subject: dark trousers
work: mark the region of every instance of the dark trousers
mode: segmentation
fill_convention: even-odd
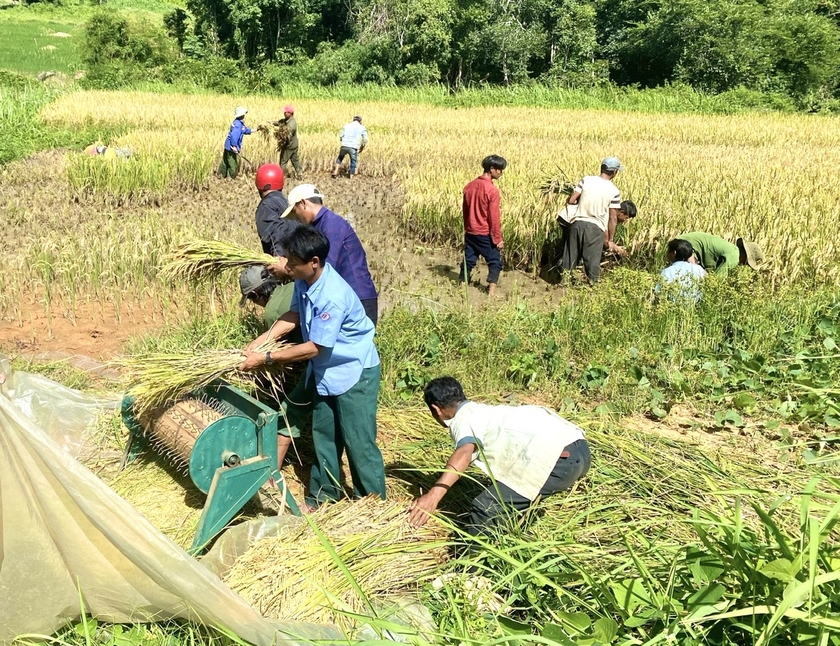
[[[350,161],[350,167],[349,171],[350,175],[355,175],[357,169],[358,149],[341,146],[336,162],[338,164],[342,164],[345,157],[349,155]]]
[[[376,327],[378,320],[378,299],[376,296],[375,298],[360,300],[363,306],[366,314],[371,320]]]
[[[344,495],[340,485],[342,457],[346,450],[355,497],[377,494],[384,500],[386,496],[384,462],[376,442],[377,430],[376,422],[377,404],[380,380],[380,366],[364,369],[358,382],[344,394],[335,396],[323,396],[315,392],[312,428],[316,460],[310,474],[310,492],[306,502],[314,506],[326,502],[339,500]]]
[[[570,226],[565,228],[563,232],[561,265],[562,269],[567,272],[573,270],[582,260],[587,278],[593,284],[599,280],[601,270],[600,265],[604,244],[604,231],[591,222],[575,221]]]
[[[466,267],[461,273],[461,280],[465,280],[469,282],[471,274],[477,263],[479,256],[484,258],[487,263],[489,271],[487,281],[489,283],[498,283],[499,276],[502,268],[501,254],[500,251],[492,241],[490,235],[478,235],[465,233],[465,245],[464,254]]]
[[[224,150],[222,160],[218,169],[218,175],[222,178],[229,177],[234,180],[237,176],[239,171],[239,155],[232,151]]]
[[[525,511],[534,503],[498,481],[486,489],[473,500],[470,513],[470,524],[466,529],[472,535],[485,534],[502,524],[513,512],[520,513]],[[566,447],[565,451],[569,451],[569,457],[559,458],[554,468],[539,493],[541,498],[569,489],[579,479],[586,475],[590,467],[591,459],[589,448],[585,439],[581,439]]]
[[[280,156],[279,164],[284,172],[284,175],[288,176],[288,165],[291,160],[291,162],[297,176],[300,176],[302,172],[302,168],[298,153],[298,147],[292,149],[286,148],[283,149]]]

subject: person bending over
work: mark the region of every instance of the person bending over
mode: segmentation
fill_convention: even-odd
[[[517,406],[483,404],[467,400],[460,383],[452,377],[446,376],[431,380],[424,391],[425,401],[436,421],[449,429],[455,448],[440,476],[427,492],[415,500],[409,509],[409,521],[414,526],[422,526],[436,510],[442,498],[473,463],[495,481],[472,501],[467,531],[473,535],[489,533],[499,526],[510,514],[527,510],[536,500],[568,489],[588,472],[590,465],[590,452],[582,429],[544,407],[531,405]]]

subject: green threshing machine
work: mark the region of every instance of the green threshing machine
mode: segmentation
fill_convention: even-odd
[[[133,461],[139,454],[150,446],[169,459],[176,468],[189,475],[196,487],[208,495],[190,551],[193,555],[203,550],[207,545],[245,505],[265,483],[272,479],[283,490],[286,505],[293,514],[299,515],[300,511],[279,470],[277,451],[278,413],[240,390],[225,382],[215,382],[168,407],[140,418],[134,414],[132,397],[125,397],[122,404],[122,419],[131,432],[123,464]]]

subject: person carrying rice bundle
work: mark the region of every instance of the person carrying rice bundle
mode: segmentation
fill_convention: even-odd
[[[286,271],[296,281],[291,309],[280,317],[270,329],[246,347],[240,370],[252,370],[268,364],[308,361],[306,374],[282,405],[287,424],[278,434],[278,464],[282,462],[294,437],[299,437],[308,410],[312,408],[312,429],[316,460],[312,468],[306,506],[313,510],[323,503],[338,500],[344,495],[341,486],[341,460],[346,449],[355,497],[374,494],[385,500],[386,495],[383,457],[376,443],[376,418],[380,376],[380,359],[373,340],[375,329],[355,292],[326,261],[330,244],[324,234],[309,226],[299,226],[283,242],[287,256]],[[275,352],[254,352],[266,341],[286,336],[300,327],[304,342]]]

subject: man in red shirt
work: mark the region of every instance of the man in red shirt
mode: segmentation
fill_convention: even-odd
[[[494,296],[502,266],[500,250],[504,247],[501,231],[500,216],[500,192],[493,182],[500,178],[507,164],[505,159],[497,155],[491,155],[482,160],[483,174],[466,185],[463,191],[463,213],[465,232],[465,259],[460,280],[469,282],[471,274],[478,261],[479,256],[484,258],[488,266],[488,291],[490,296]]]

